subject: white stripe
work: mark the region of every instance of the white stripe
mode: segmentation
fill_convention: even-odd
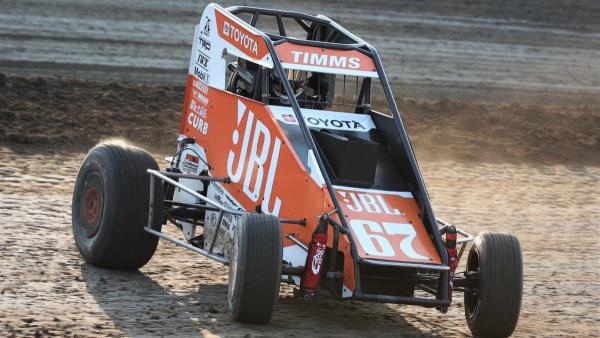
[[[308,127],[312,127],[326,129],[351,131],[366,132],[376,128],[370,115],[364,114],[349,113],[301,108],[302,114]],[[298,125],[293,108],[289,107],[269,105],[269,108],[277,120],[287,124]],[[290,115],[293,119],[292,121],[284,119],[284,115]],[[337,124],[337,126],[331,123]]]
[[[325,73],[332,74],[336,74],[356,76],[365,77],[378,78],[378,73],[375,71],[367,71],[348,69],[339,68],[331,67],[325,67],[309,65],[302,64],[288,63],[282,63],[283,67],[287,69],[300,70]]]
[[[333,188],[336,189],[342,190],[353,191],[369,193],[386,194],[391,195],[395,195],[399,196],[403,198],[413,198],[413,196],[411,192],[407,192],[389,191],[373,189],[368,189],[352,187],[334,185]]]

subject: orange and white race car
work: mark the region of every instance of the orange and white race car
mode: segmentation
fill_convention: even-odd
[[[377,50],[329,18],[285,11],[246,7],[223,8],[215,4],[207,5],[195,30],[177,148],[163,172],[149,153],[135,147],[105,144],[92,148],[82,164],[74,190],[72,211],[74,238],[85,261],[102,267],[138,269],[149,261],[156,248],[159,237],[229,266],[229,307],[234,320],[264,324],[270,320],[282,282],[297,285],[297,295],[308,300],[324,290],[336,298],[434,307],[445,314],[455,291],[464,292],[466,320],[475,335],[508,336],[513,332],[519,316],[522,291],[522,256],[517,238],[508,234],[484,233],[474,238],[461,230],[436,218]],[[459,261],[469,241],[473,241],[464,271],[457,271]],[[160,231],[168,223],[182,231],[181,239]]]

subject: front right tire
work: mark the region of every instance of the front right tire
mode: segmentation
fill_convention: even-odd
[[[513,333],[518,321],[521,306],[523,283],[523,264],[521,248],[518,239],[513,235],[501,233],[485,232],[480,234],[475,238],[469,253],[467,262],[466,277],[471,280],[471,287],[464,294],[466,320],[471,331],[475,336],[488,337],[508,337]]]

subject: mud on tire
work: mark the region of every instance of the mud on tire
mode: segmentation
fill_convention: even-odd
[[[473,281],[476,286],[477,293],[472,293],[465,291],[464,295],[466,320],[470,329],[475,336],[490,337],[508,337],[514,332],[519,316],[522,297],[523,271],[523,265],[521,249],[517,238],[509,234],[485,232],[476,237],[470,250],[467,262],[467,273],[475,277]]]
[[[145,232],[143,228],[148,222],[149,183],[150,179],[146,169],[158,169],[157,163],[148,152],[136,147],[111,144],[102,144],[90,150],[82,164],[76,180],[72,202],[72,225],[76,246],[86,262],[104,268],[137,269],[146,264],[152,256],[157,246],[158,238]],[[155,192],[154,228],[160,231],[162,214],[160,206],[162,202],[161,187],[156,187]]]
[[[247,214],[242,216],[235,230],[229,272],[229,284],[228,297],[230,313],[234,320],[250,323],[264,324],[270,321],[279,292],[281,274],[282,252],[281,225],[276,217],[263,214]]]

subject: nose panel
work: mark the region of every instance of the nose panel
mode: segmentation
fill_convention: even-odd
[[[358,254],[362,258],[391,261],[440,264],[441,260],[425,228],[418,215],[419,211],[417,204],[410,192],[401,192],[363,189],[351,187],[335,186],[335,190],[357,245]]]

